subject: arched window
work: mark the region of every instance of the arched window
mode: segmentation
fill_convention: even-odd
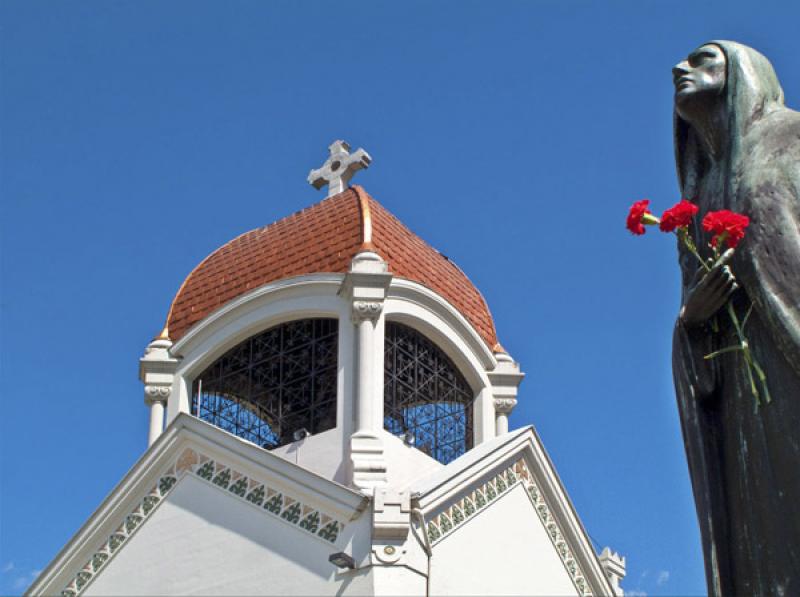
[[[296,433],[304,429],[312,434],[334,428],[336,424],[338,320],[317,318],[287,322],[251,337],[230,350],[208,367],[194,380],[192,388],[192,413],[208,422],[268,449],[292,442]]]
[[[394,322],[386,322],[385,335],[384,409],[384,428],[396,435],[410,434],[416,447],[445,465],[473,446],[473,393],[463,376],[446,354],[422,334],[410,327]]]

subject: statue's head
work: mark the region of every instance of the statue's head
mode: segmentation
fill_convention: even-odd
[[[676,162],[682,192],[685,197],[694,197],[697,192],[697,184],[706,168],[708,156],[692,124],[700,121],[713,122],[713,128],[722,138],[718,157],[727,163],[726,168],[731,172],[741,157],[740,148],[743,137],[768,114],[783,107],[783,93],[772,65],[762,54],[752,48],[735,42],[715,40],[702,45],[673,67],[672,71],[675,88],[675,114],[674,123]]]
[[[719,101],[725,87],[727,74],[727,58],[721,47],[713,42],[701,46],[689,54],[687,58],[674,66],[672,70],[675,89],[675,104],[676,110],[682,117],[687,118],[691,112],[704,109],[709,109]]]

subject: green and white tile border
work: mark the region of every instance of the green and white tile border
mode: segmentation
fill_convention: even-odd
[[[585,596],[591,596],[592,592],[578,563],[567,544],[557,523],[551,513],[548,505],[528,469],[524,459],[519,459],[511,466],[501,471],[492,478],[460,498],[440,512],[428,522],[426,531],[432,545],[443,539],[465,521],[488,506],[499,496],[518,484],[522,484],[550,538],[554,545],[579,594]]]
[[[147,494],[125,518],[117,528],[96,551],[92,557],[70,581],[61,593],[61,597],[78,597],[91,581],[120,550],[169,493],[184,474],[193,474],[211,484],[229,492],[240,499],[260,508],[267,514],[282,520],[329,543],[334,543],[346,524],[282,492],[245,475],[224,464],[187,447]]]
[[[107,539],[61,592],[62,597],[76,597],[85,589],[94,577],[121,548],[140,526],[142,522],[152,514],[156,507],[171,490],[177,482],[173,466],[170,471],[163,475],[132,512],[128,514],[119,526]]]

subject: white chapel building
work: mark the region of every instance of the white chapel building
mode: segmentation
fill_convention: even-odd
[[[28,594],[71,597],[101,595],[534,595],[620,596],[626,560],[607,548],[597,554],[533,426],[508,430],[508,415],[515,405],[523,372],[497,341],[494,323],[482,295],[455,264],[420,239],[359,186],[347,186],[355,171],[371,163],[363,149],[351,154],[346,143],[335,142],[325,165],[308,176],[311,185],[328,188],[327,199],[270,225],[242,234],[208,256],[187,276],[172,303],[163,332],[148,345],[139,367],[150,415],[149,448],[33,584]]]

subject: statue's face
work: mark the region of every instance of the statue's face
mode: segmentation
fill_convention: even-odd
[[[672,70],[675,89],[675,101],[678,106],[720,94],[725,87],[726,77],[726,59],[724,54],[718,46],[711,44],[700,47],[694,51],[683,61],[674,66]]]

